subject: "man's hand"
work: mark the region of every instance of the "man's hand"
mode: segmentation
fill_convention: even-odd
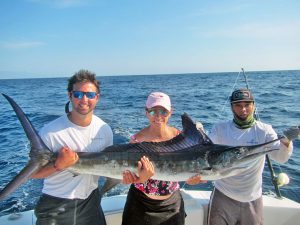
[[[205,132],[204,127],[202,123],[198,121],[196,121],[196,126],[197,130],[203,130],[201,131]]]
[[[191,185],[195,185],[201,183],[207,183],[207,181],[205,180],[201,180],[201,176],[199,175],[195,175],[191,177],[187,180],[186,181],[187,184]]]
[[[289,139],[291,141],[295,139],[300,138],[300,127],[298,126],[293,126],[289,128],[284,131],[283,133],[287,139]]]
[[[73,151],[67,147],[64,147],[60,149],[58,156],[54,164],[54,167],[58,170],[63,170],[75,164],[79,159],[79,158],[76,152]]]

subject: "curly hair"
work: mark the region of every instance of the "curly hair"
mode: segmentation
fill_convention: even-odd
[[[94,84],[96,88],[98,93],[100,93],[100,80],[99,82],[96,78],[96,74],[91,72],[87,70],[83,70],[83,69],[75,73],[72,77],[68,79],[68,85],[67,89],[69,93],[70,92],[73,90],[73,86],[75,83],[86,82],[90,82]]]

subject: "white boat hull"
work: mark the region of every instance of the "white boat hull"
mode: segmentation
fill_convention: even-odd
[[[279,199],[272,196],[263,195],[264,209],[264,225],[295,225],[300,224],[300,204],[287,198]],[[186,219],[186,225],[206,225],[208,204],[211,192],[209,191],[181,190],[184,201],[187,216]],[[106,217],[107,225],[120,225],[121,223],[123,209],[126,199],[126,195],[116,195],[118,196],[104,197],[102,200],[102,206]],[[28,225],[35,224],[36,219],[32,210],[24,212],[0,217],[0,225]]]

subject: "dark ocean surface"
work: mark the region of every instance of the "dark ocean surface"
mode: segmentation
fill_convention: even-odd
[[[227,99],[234,88],[245,87],[244,78],[240,72],[235,73],[180,74],[160,75],[98,77],[101,81],[101,98],[97,108],[95,114],[111,125],[114,133],[114,144],[126,143],[131,135],[146,126],[148,122],[144,114],[144,106],[148,94],[153,91],[163,91],[170,95],[174,108],[174,112],[169,123],[181,129],[181,120],[180,115],[185,112],[189,114],[193,120],[202,122],[208,132],[214,123],[232,118],[229,104]],[[259,116],[262,121],[273,125],[274,129],[280,134],[288,127],[294,125],[300,125],[300,71],[270,71],[268,72],[247,72],[248,81],[255,97]],[[64,114],[64,107],[67,100],[67,78],[45,78],[43,79],[26,79],[0,80],[0,92],[9,95],[20,105],[38,131],[46,123]],[[8,102],[0,95],[0,190],[24,167],[28,159],[29,144],[21,126]],[[0,203],[0,216],[15,212],[25,211],[33,208],[41,193],[42,180],[31,180],[19,188],[11,195]],[[275,173],[284,172],[290,176],[290,184],[281,188],[282,195],[300,203],[300,141],[296,140],[294,144],[294,152],[290,160],[282,166],[273,161]],[[270,173],[266,165],[263,176],[264,180],[263,191],[274,193],[274,189],[270,177]],[[119,185],[107,194],[109,196],[127,192],[128,186]],[[196,189],[211,190],[213,186],[211,182],[195,186],[184,185],[188,189]],[[100,184],[104,183],[102,178]]]

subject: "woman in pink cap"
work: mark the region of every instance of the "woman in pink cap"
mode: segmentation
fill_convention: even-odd
[[[185,218],[184,203],[179,190],[180,187],[178,182],[175,182],[156,180],[149,178],[154,175],[154,169],[152,164],[145,156],[139,163],[139,165],[143,164],[143,170],[139,170],[139,177],[130,171],[126,171],[123,176],[123,182],[127,184],[133,183],[132,184],[128,193],[127,200],[125,205],[123,214],[122,225],[177,225],[183,225],[185,222]],[[172,113],[171,102],[169,96],[161,92],[152,92],[148,97],[146,103],[146,115],[150,124],[131,137],[130,143],[145,142],[160,142],[170,140],[176,136],[181,132],[177,129],[168,125],[168,121]]]

